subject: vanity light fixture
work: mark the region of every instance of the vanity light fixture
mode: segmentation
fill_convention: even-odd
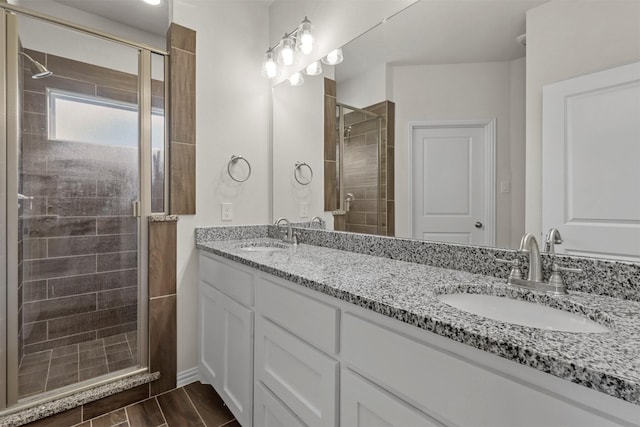
[[[161,0],[143,0],[145,3],[156,6],[160,4],[161,2]]]
[[[304,72],[305,74],[310,76],[314,76],[318,75],[322,73],[322,66],[320,61],[314,61],[305,68]]]
[[[313,51],[314,45],[314,40],[311,23],[306,16],[301,24],[291,32],[285,33],[282,39],[274,46],[269,48],[266,53],[262,68],[264,77],[271,78],[276,76],[278,72],[278,68],[275,60],[285,66],[292,66],[296,61],[296,53],[300,52],[305,55],[309,54]]]
[[[297,72],[292,75],[288,79],[291,86],[300,86],[304,83],[304,79],[302,74],[301,72]]]
[[[343,60],[343,55],[342,50],[343,49],[339,48],[328,53],[326,57],[322,59],[322,63],[329,65],[335,65],[340,64]]]

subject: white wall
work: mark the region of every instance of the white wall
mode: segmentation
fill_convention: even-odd
[[[196,131],[197,145],[196,168],[197,195],[196,215],[180,217],[178,225],[177,265],[178,355],[178,373],[197,366],[198,255],[194,242],[194,227],[227,224],[266,224],[270,218],[270,165],[269,144],[270,122],[270,83],[259,76],[264,46],[268,38],[269,18],[268,3],[264,1],[230,1],[174,0],[173,21],[197,31],[197,57],[196,80],[197,102]],[[242,184],[233,183],[226,173],[226,165],[232,154],[241,154],[250,161],[253,169],[250,179]],[[221,216],[221,202],[233,202],[234,221],[222,223]]]
[[[294,72],[302,69],[312,62],[323,57],[332,50],[344,45],[382,21],[415,2],[416,0],[307,0],[275,0],[270,7],[270,30],[269,37],[264,39],[262,43],[263,56],[269,46],[275,45],[283,36],[285,32],[289,32],[297,27],[306,15],[312,23],[316,45],[313,52],[308,56],[301,58],[299,62],[285,71],[283,75],[273,80],[275,85]]]
[[[294,87],[285,82],[273,88],[273,187],[273,218],[285,217],[291,221],[308,221],[311,217],[322,214],[324,210],[324,167],[323,163],[324,143],[324,77],[320,76],[307,76],[302,86]],[[293,175],[294,166],[297,161],[308,163],[314,173],[312,182],[306,186],[296,182]],[[309,215],[304,218],[300,216],[300,203],[307,203]]]
[[[361,108],[389,99],[387,92],[387,65],[383,63],[376,66],[356,77],[346,80],[339,80],[337,86],[338,102],[346,104],[354,107]],[[339,73],[339,67],[338,65],[337,73]],[[339,79],[339,74],[336,77]]]
[[[635,62],[640,61],[640,1],[597,0],[593,1],[567,1],[553,0],[527,12],[526,117],[526,230],[541,236],[541,212],[542,194],[541,183],[543,167],[541,163],[542,107],[542,87],[547,84]]]
[[[524,99],[519,97],[524,90],[511,92],[512,76],[514,86],[524,84],[522,60],[512,67],[511,61],[483,63],[406,66],[393,67],[393,100],[396,104],[395,181],[396,207],[396,235],[400,237],[410,237],[410,213],[409,138],[409,123],[415,121],[497,118],[496,199],[496,246],[511,247],[512,234],[517,234],[520,230],[512,230],[512,194],[522,192],[516,185],[522,185],[521,180],[512,180],[512,162],[523,163],[523,159],[512,159],[512,155],[522,154],[522,150],[511,150],[510,144],[522,144],[523,136],[511,138],[511,104],[516,104],[521,112]],[[500,193],[500,182],[511,182],[511,193]]]

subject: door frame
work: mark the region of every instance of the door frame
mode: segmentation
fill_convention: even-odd
[[[488,119],[439,120],[415,121],[410,121],[408,127],[408,179],[409,221],[408,226],[409,234],[413,239],[413,170],[412,161],[414,153],[413,145],[414,141],[413,135],[415,130],[423,129],[460,128],[483,128],[486,146],[484,156],[485,176],[483,186],[485,193],[484,220],[486,238],[483,246],[495,246],[496,234],[496,144],[496,117]]]

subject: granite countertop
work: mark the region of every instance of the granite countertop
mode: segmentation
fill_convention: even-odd
[[[503,279],[322,247],[300,244],[278,252],[249,252],[240,248],[249,245],[279,245],[279,240],[267,238],[200,242],[196,247],[371,310],[443,336],[627,401],[640,406],[640,303],[621,299],[572,291],[568,296],[550,296],[510,287]],[[582,314],[610,328],[609,333],[580,333],[551,331],[500,322],[456,309],[437,299],[438,294],[453,292],[483,293],[522,299]]]

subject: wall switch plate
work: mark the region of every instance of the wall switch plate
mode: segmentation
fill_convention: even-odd
[[[309,214],[308,203],[306,202],[301,202],[300,205],[300,215],[299,213],[300,218],[308,218]]]
[[[222,210],[221,217],[222,221],[229,221],[233,220],[233,204],[229,202],[224,202],[226,203],[222,203]]]

